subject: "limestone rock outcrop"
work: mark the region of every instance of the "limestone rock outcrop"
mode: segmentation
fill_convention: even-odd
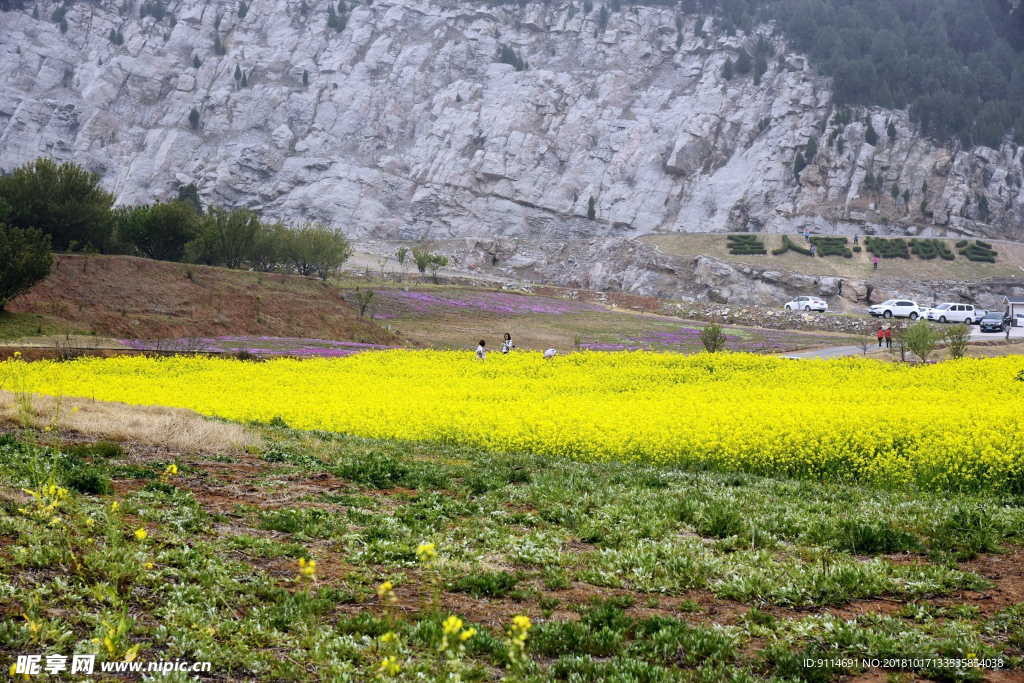
[[[382,0],[347,4],[344,30],[330,29],[325,5],[291,0],[253,0],[242,19],[234,2],[179,0],[166,4],[167,17],[141,17],[137,2],[100,0],[69,5],[63,34],[44,3],[38,20],[28,11],[0,13],[0,169],[7,171],[44,154],[97,170],[122,204],[171,197],[180,185],[196,182],[205,203],[254,207],[270,220],[320,220],[361,240],[470,237],[617,238],[657,231],[818,231],[1024,238],[1021,154],[1008,140],[1000,149],[962,148],[921,137],[903,112],[861,109],[831,142],[835,109],[830,83],[763,25],[751,36],[695,35],[695,16],[678,20],[674,9],[637,6],[611,14],[607,27],[569,2],[501,7],[441,0]],[[759,34],[768,38],[775,53],[759,85],[750,73],[723,80],[722,64],[742,48],[752,52]],[[812,135],[820,150],[797,178],[792,163]],[[502,45],[524,60],[525,71],[497,61]],[[875,147],[863,141],[868,115],[881,135]],[[889,197],[892,184],[911,192],[908,201]],[[864,187],[867,174],[882,178],[881,190]],[[887,120],[895,123],[895,140],[885,135]],[[595,220],[587,219],[589,198],[594,197]]]

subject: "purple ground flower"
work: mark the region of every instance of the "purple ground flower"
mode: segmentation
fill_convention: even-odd
[[[250,353],[267,356],[326,357],[342,357],[365,351],[398,348],[383,345],[320,339],[256,336],[221,336],[213,338],[162,340],[118,340],[124,345],[135,350],[146,351],[233,353],[244,349]]]

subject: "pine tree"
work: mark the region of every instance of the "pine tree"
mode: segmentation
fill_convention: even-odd
[[[869,189],[873,188],[875,180],[874,181],[874,176],[873,172],[869,170],[865,176],[864,183]]]
[[[900,191],[898,185],[894,182],[891,188],[890,193],[894,201],[899,197]]]
[[[606,6],[602,4],[599,14],[599,18],[598,22],[600,27],[602,30],[606,28],[608,23],[609,17],[609,13]]]
[[[110,43],[117,45],[117,33],[116,31],[113,27],[110,31],[109,38]]]
[[[741,49],[736,63],[736,72],[740,74],[745,74],[750,72],[752,65],[750,56],[745,49]]]
[[[241,0],[238,7],[237,14],[240,19],[244,19],[247,14],[248,10],[248,6],[244,0]]]
[[[755,60],[754,71],[754,85],[760,85],[762,77],[768,69],[767,61],[763,54],[758,54]]]
[[[197,129],[200,121],[200,114],[198,110],[193,107],[189,115],[189,120],[192,128]]]
[[[458,103],[462,102],[461,94],[457,93],[455,100],[456,103]]]
[[[39,19],[39,14],[38,7],[33,7],[32,17],[35,21]]]
[[[60,30],[62,34],[66,34],[69,28],[67,22],[65,18],[62,18],[60,22]]]
[[[243,73],[241,80],[241,85],[243,88],[248,87],[248,80],[246,74]]]
[[[617,13],[621,11],[621,4],[620,0],[611,0],[611,7],[612,11]]]
[[[304,18],[308,14],[309,10],[309,6],[306,1],[307,0],[302,0],[300,7],[300,13]]]
[[[887,127],[887,135],[890,141],[894,141],[897,136],[897,131],[894,123],[890,121]]]
[[[594,220],[596,216],[595,199],[592,194],[589,198],[588,203],[587,217],[591,220]]]
[[[805,150],[805,156],[807,163],[810,163],[815,157],[817,153],[817,143],[816,139],[812,135],[808,141]]]
[[[724,65],[722,75],[725,80],[731,80],[734,74],[732,58],[728,56]]]
[[[337,28],[337,15],[333,4],[330,4],[328,8],[328,18],[327,23],[328,27],[333,28]]]
[[[194,55],[193,60],[193,67],[197,69],[201,67],[202,63],[198,55]]]
[[[308,70],[304,70],[303,73],[302,77],[302,81],[304,86],[308,86],[309,82],[309,74]]]
[[[242,73],[239,65],[237,63],[236,66],[234,73],[234,78],[237,82],[238,81],[242,78]]]
[[[926,180],[922,182],[922,194],[927,194],[928,190],[928,185]]]
[[[878,138],[877,134],[873,127],[871,120],[869,118],[867,128],[865,132],[865,141],[870,145],[874,146],[877,144]]]
[[[904,188],[903,197],[903,198],[905,206],[909,205],[910,193],[909,188],[905,189]]]
[[[593,9],[593,4],[591,0],[584,0],[583,9],[584,15],[589,15]]]
[[[797,152],[794,163],[794,172],[798,180],[801,172],[806,168],[807,164],[806,160],[801,152]]]

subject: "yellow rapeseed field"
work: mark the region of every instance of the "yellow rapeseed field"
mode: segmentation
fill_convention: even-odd
[[[86,359],[63,363],[10,361],[0,364],[0,384],[9,389],[20,383],[35,392],[148,405],[180,407],[235,420],[269,422],[277,416],[294,428],[327,430],[374,438],[424,440],[500,450],[582,458],[642,459],[776,475],[857,479],[892,486],[915,484],[933,488],[1002,487],[1024,475],[1024,382],[1015,379],[1024,368],[1024,357],[960,360],[920,368],[858,359],[801,362],[741,353],[687,356],[644,353],[580,353],[545,361],[536,353],[491,354],[484,363],[465,352],[395,351],[359,354],[350,358],[256,363],[198,357]]]

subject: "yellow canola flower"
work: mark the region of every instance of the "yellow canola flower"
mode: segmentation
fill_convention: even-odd
[[[429,562],[437,557],[436,547],[433,542],[419,544],[416,551],[417,557],[420,562]]]
[[[925,366],[886,364],[861,358],[798,361],[750,354],[577,353],[546,362],[537,353],[499,355],[480,365],[470,353],[438,351],[387,351],[333,359],[279,359],[257,364],[218,358],[84,358],[68,362],[0,363],[0,386],[19,382],[35,393],[191,409],[203,414],[241,421],[268,422],[278,416],[294,428],[327,430],[368,438],[413,440],[580,459],[635,460],[777,476],[881,483],[894,488],[913,485],[934,489],[999,489],[1024,476],[1024,441],[1010,436],[1024,431],[1024,383],[1013,380],[1024,368],[1024,356],[960,360]],[[421,562],[434,559],[418,551]]]
[[[454,615],[450,615],[442,624],[445,635],[453,635],[462,629],[463,621],[458,617]]]
[[[135,538],[140,541],[142,541],[146,539],[148,535],[147,531],[143,528],[138,528],[134,533]]]
[[[382,660],[379,666],[380,674],[392,677],[397,675],[402,667],[398,664],[396,656],[389,656]]]
[[[379,598],[383,598],[389,593],[393,590],[393,585],[391,581],[384,581],[377,589],[377,594]]]
[[[474,627],[470,627],[459,634],[459,639],[464,642],[475,635],[476,631]]]
[[[384,643],[390,643],[396,641],[398,637],[394,632],[390,631],[381,636],[381,641]]]
[[[315,579],[316,564],[315,560],[310,559],[308,562],[305,558],[300,558],[298,563],[299,565],[299,570],[300,578]]]

